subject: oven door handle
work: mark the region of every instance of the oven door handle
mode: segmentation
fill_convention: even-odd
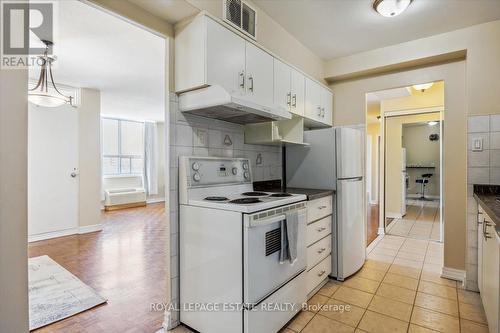
[[[277,215],[269,218],[250,222],[250,227],[259,227],[271,224],[276,222],[281,221],[286,219],[286,215],[284,214],[280,214],[282,215]]]

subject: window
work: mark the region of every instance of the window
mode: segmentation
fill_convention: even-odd
[[[143,156],[144,148],[144,123],[135,121],[107,118],[102,118],[102,143],[103,165],[103,175],[142,175],[144,162]]]

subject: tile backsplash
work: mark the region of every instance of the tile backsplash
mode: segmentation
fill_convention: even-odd
[[[178,156],[210,156],[233,157],[249,157],[254,181],[259,181],[275,179],[281,179],[282,173],[281,146],[248,145],[244,143],[244,127],[240,125],[181,113],[178,107],[178,97],[174,94],[170,94],[170,195],[169,202],[170,206],[171,242],[171,277],[172,303],[178,305],[179,278],[178,273],[178,191]],[[172,313],[172,326],[176,326],[179,322],[177,313]]]
[[[500,115],[485,115],[483,116],[470,116],[468,120],[468,171],[467,182],[468,186],[467,191],[468,200],[467,215],[467,256],[466,260],[467,282],[466,288],[472,290],[478,290],[477,284],[477,204],[473,197],[473,184],[485,184],[500,185]],[[475,146],[474,143],[478,140],[482,141],[482,149],[474,150]]]

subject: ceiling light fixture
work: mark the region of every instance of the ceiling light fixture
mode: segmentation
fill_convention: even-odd
[[[419,91],[423,92],[428,89],[432,87],[434,83],[432,82],[429,83],[419,84],[411,86],[416,90],[421,90]]]
[[[428,124],[430,126],[434,126],[438,124],[440,122],[436,121],[429,121]]]
[[[40,76],[36,86],[28,91],[28,100],[37,105],[45,107],[56,107],[65,104],[69,104],[73,107],[73,97],[62,94],[55,85],[52,72],[52,63],[56,60],[56,56],[49,56],[48,53],[49,47],[53,44],[51,41],[43,40],[42,42],[47,46],[43,55],[38,57],[41,62]],[[48,87],[50,83],[52,87]]]
[[[374,10],[384,17],[394,17],[400,14],[407,9],[413,0],[375,0],[373,4]]]

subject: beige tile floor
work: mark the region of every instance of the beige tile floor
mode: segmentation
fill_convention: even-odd
[[[353,276],[343,282],[331,280],[308,301],[309,311],[301,311],[280,333],[381,332],[435,332],[484,333],[488,332],[485,316],[478,293],[470,292],[458,288],[455,281],[441,278],[440,274],[443,251],[442,244],[436,242],[386,235],[371,252],[363,268]],[[172,331],[176,333],[191,332],[182,326]]]
[[[439,201],[425,201],[414,199],[409,199],[407,202],[407,214],[402,218],[395,220],[387,226],[387,234],[419,239],[436,240],[436,241],[440,239],[440,228],[439,224],[440,220]]]

